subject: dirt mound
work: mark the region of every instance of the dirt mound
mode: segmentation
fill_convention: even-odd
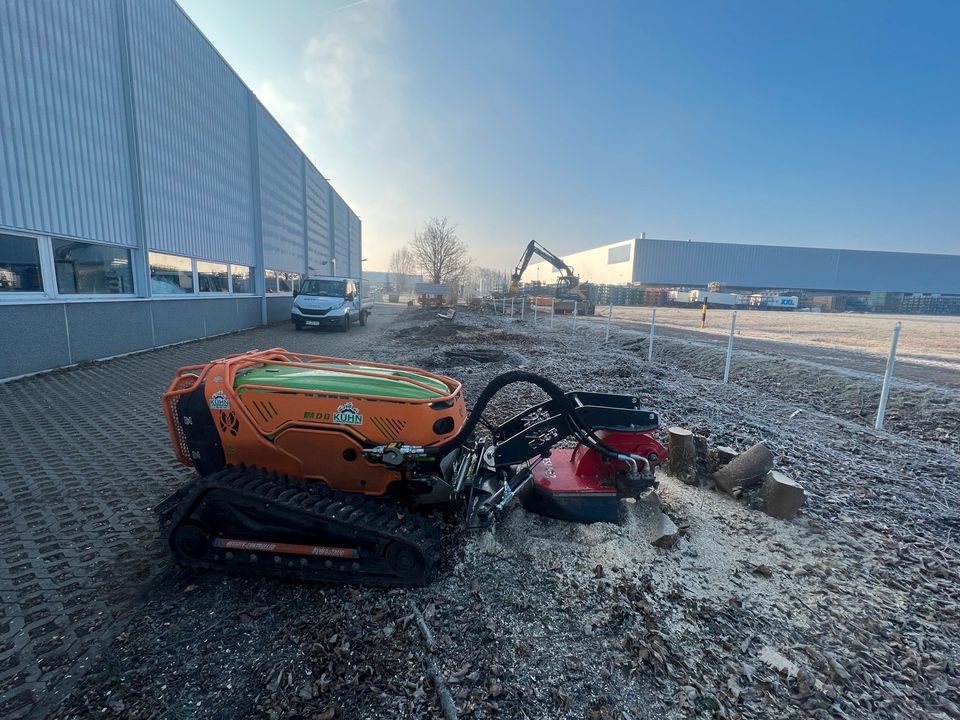
[[[420,364],[430,369],[440,369],[469,367],[491,365],[504,365],[514,367],[520,367],[527,364],[527,358],[517,353],[504,351],[498,348],[483,346],[462,346],[458,345],[444,350],[439,350],[423,360]]]
[[[472,336],[476,333],[473,328],[461,324],[446,322],[433,322],[428,325],[418,325],[410,327],[399,328],[393,331],[393,334],[401,338],[422,341],[450,340],[464,334]]]
[[[505,353],[501,350],[495,348],[483,347],[474,347],[470,348],[459,348],[441,352],[440,355],[453,365],[478,364],[490,363],[500,361],[504,359]]]

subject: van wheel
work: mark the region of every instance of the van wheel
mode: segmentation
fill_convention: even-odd
[[[361,326],[365,326],[366,322],[367,315],[366,311],[362,310],[361,311],[359,315],[359,325]]]
[[[341,322],[340,329],[341,332],[348,332],[350,325],[350,321],[349,314],[344,314]]]

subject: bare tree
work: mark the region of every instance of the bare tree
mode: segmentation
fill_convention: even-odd
[[[413,254],[408,246],[402,246],[391,254],[388,266],[388,272],[394,276],[394,281],[399,291],[404,292],[409,289],[409,278],[416,273],[417,262]]]
[[[459,283],[469,269],[471,262],[467,246],[456,234],[456,226],[451,224],[446,217],[430,219],[421,231],[416,233],[411,244],[411,250],[417,265],[432,283],[455,282]]]

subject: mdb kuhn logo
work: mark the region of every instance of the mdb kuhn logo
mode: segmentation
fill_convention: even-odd
[[[210,407],[213,409],[225,410],[230,408],[229,401],[224,392],[218,390],[211,396],[210,403]]]
[[[343,424],[360,425],[363,423],[363,417],[357,409],[350,401],[339,406],[333,416],[333,423]]]

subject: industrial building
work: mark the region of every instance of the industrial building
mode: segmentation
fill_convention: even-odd
[[[752,293],[772,292],[800,296],[803,305],[828,310],[865,309],[895,312],[960,313],[960,255],[932,254],[662,240],[642,236],[563,256],[582,281],[609,287],[633,286],[632,292],[624,288],[617,295],[639,299],[635,304],[658,302],[662,296],[650,290],[673,288],[705,288],[714,283],[731,292]]]
[[[360,275],[361,223],[357,216],[173,0],[93,0],[49,3],[13,0],[0,3],[0,336],[0,378],[7,377],[236,330],[289,317],[290,298],[304,274]]]

